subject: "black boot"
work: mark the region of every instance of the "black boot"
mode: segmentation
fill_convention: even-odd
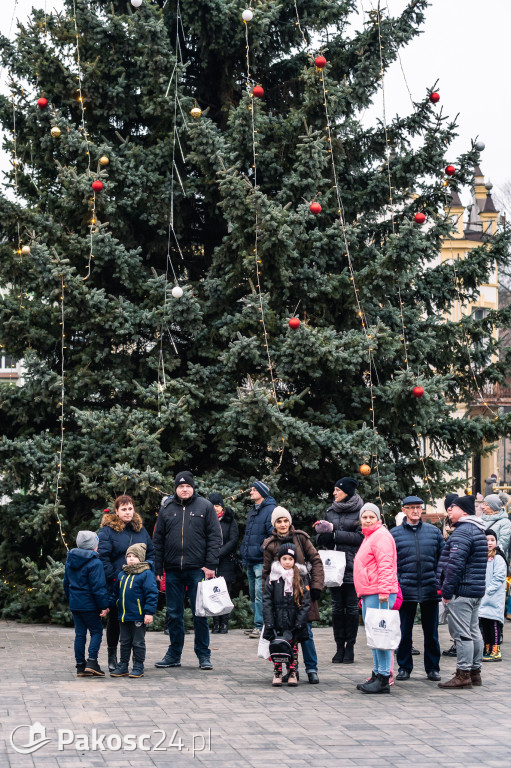
[[[357,638],[359,623],[359,617],[358,606],[356,611],[347,612],[345,616],[345,636],[346,642],[344,658],[344,663],[349,664],[354,662],[354,647]]]
[[[218,634],[220,631],[220,617],[213,617],[213,625],[212,634]]]
[[[337,649],[335,654],[332,658],[332,663],[343,663],[345,654],[345,647],[344,643],[340,644],[341,643],[337,643]]]
[[[338,614],[332,613],[332,623],[334,638],[336,645],[336,652],[332,659],[332,663],[343,663],[345,651],[345,614]]]
[[[389,676],[384,676],[378,673],[374,681],[370,681],[364,684],[360,685],[359,690],[365,693],[372,694],[383,694],[385,693],[390,694]]]
[[[343,663],[346,664],[350,664],[354,662],[354,644],[350,643],[347,643],[345,647]]]
[[[219,630],[221,634],[225,634],[228,633],[228,616],[225,615],[220,617],[220,628]]]
[[[117,666],[117,646],[113,647],[108,647],[108,668],[111,673]]]

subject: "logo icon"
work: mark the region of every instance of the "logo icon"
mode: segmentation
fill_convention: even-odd
[[[213,592],[216,593],[220,593],[221,591],[221,589],[217,586],[215,585],[213,588]]]
[[[387,620],[383,619],[379,622],[379,627],[383,629],[386,629],[386,621]]]
[[[332,565],[331,560],[329,557],[325,562],[324,565],[326,566],[330,566]]]
[[[26,725],[17,726],[11,733],[10,738],[11,745],[15,751],[21,754],[30,754],[41,748],[43,746],[51,741],[51,738],[46,738],[46,729],[41,723],[37,722],[30,726]],[[14,735],[22,729],[28,729],[28,742],[17,746],[14,742]]]

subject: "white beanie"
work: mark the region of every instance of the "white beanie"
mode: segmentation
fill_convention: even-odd
[[[271,523],[274,527],[276,521],[280,518],[287,518],[291,526],[292,522],[292,518],[290,513],[287,509],[282,506],[278,506],[274,508],[271,517]]]
[[[363,512],[366,511],[370,511],[377,515],[378,520],[381,520],[381,514],[380,510],[375,504],[368,502],[366,503],[364,503],[364,504],[360,510],[359,516],[361,517]]]

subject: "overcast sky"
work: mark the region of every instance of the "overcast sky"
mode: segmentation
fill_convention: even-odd
[[[401,51],[401,61],[412,95],[417,101],[438,78],[444,113],[453,116],[459,113],[459,137],[453,147],[453,157],[447,158],[451,163],[458,154],[470,147],[470,140],[477,136],[487,144],[481,160],[482,172],[497,186],[511,180],[511,154],[508,147],[511,112],[509,89],[511,66],[511,0],[432,0],[422,35]],[[397,63],[388,72],[385,85],[388,116],[407,113],[410,108],[410,100],[400,67]],[[22,21],[33,7],[46,8],[48,14],[54,8],[61,8],[59,0],[1,0],[0,30],[5,34],[9,33],[13,14]],[[388,0],[391,15],[397,15],[406,5],[408,0]],[[359,10],[366,12],[376,6],[376,0],[358,0]],[[381,100],[377,98],[374,114],[381,114]],[[387,4],[387,0],[381,0],[383,8]],[[0,165],[5,168],[5,157]],[[15,32],[14,22],[11,35]]]

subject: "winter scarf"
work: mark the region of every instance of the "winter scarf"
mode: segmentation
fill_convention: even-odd
[[[349,497],[340,502],[333,501],[331,506],[336,513],[340,514],[348,512],[358,511],[360,507],[360,496],[356,493],[351,497]]]
[[[289,570],[284,569],[280,562],[275,561],[272,565],[270,576],[270,581],[276,581],[280,578],[282,578],[284,582],[284,594],[289,593],[293,594],[293,588],[294,568],[288,569]]]
[[[132,574],[138,574],[143,572],[151,567],[150,563],[144,562],[132,564],[126,564],[122,566],[122,570],[127,574],[131,575]]]

